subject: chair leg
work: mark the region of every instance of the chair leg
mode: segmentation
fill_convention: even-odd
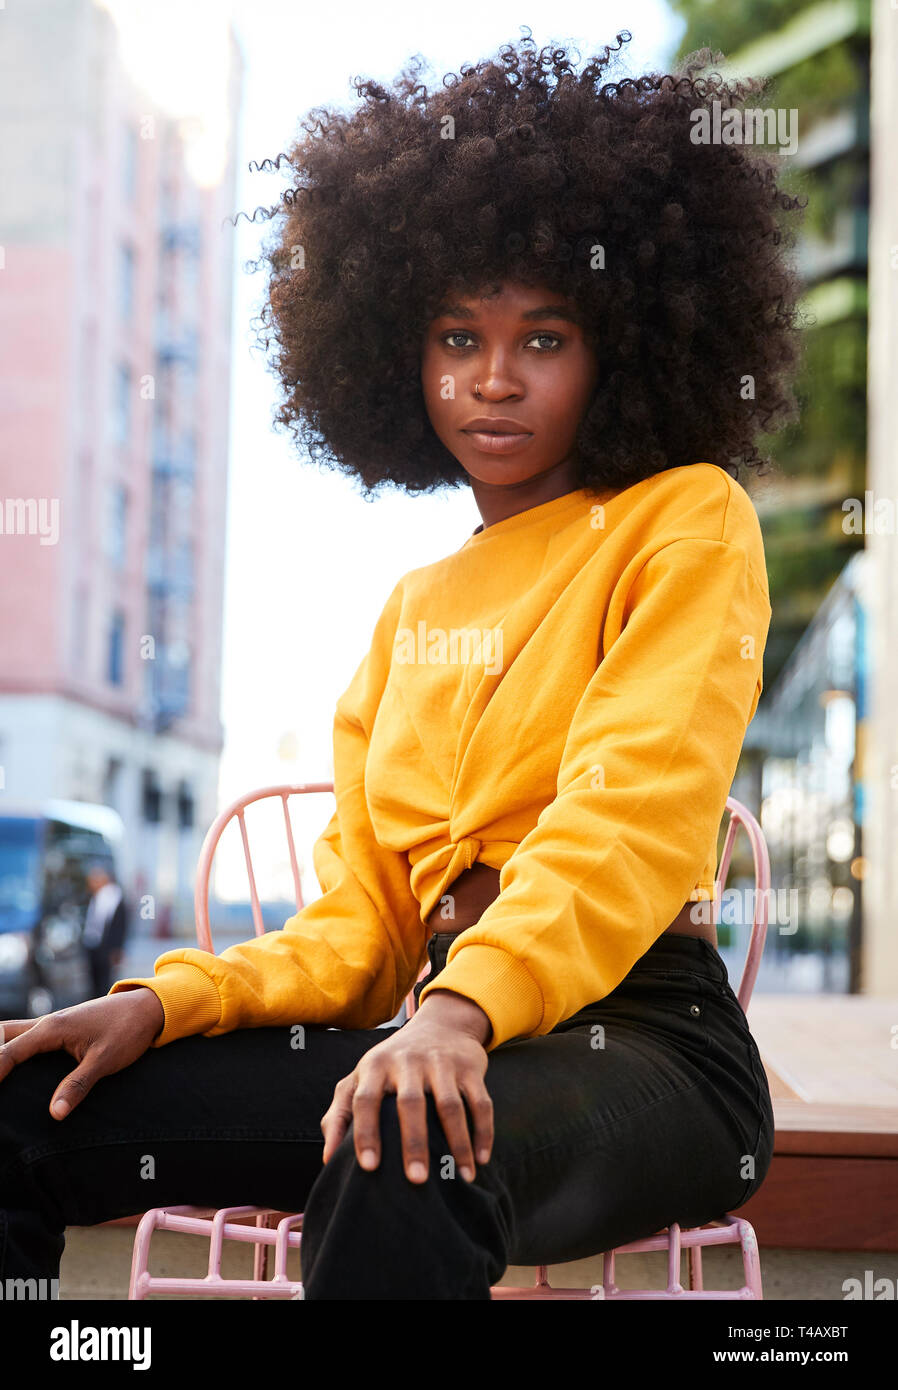
[[[268,1251],[269,1247],[265,1244],[259,1243],[254,1246],[254,1255],[253,1278],[257,1281],[266,1280],[268,1276]],[[260,1214],[256,1219],[255,1225],[259,1228],[271,1228],[273,1221],[273,1217],[265,1214]],[[253,1295],[254,1300],[262,1299],[263,1295]]]
[[[139,1223],[135,1236],[132,1252],[132,1264],[128,1298],[135,1301],[142,1300],[146,1297],[145,1281],[148,1270],[149,1249],[153,1232],[156,1227],[156,1210],[154,1209],[144,1214]]]
[[[747,1220],[739,1219],[740,1232],[745,1282],[746,1287],[750,1290],[753,1297],[759,1300],[763,1300],[763,1294],[759,1253],[757,1239],[754,1229]]]

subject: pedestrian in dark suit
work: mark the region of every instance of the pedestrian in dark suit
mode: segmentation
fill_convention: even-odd
[[[102,864],[94,864],[87,873],[87,881],[91,892],[82,935],[82,942],[87,953],[91,977],[92,998],[97,998],[107,994],[113,979],[113,971],[117,970],[121,962],[128,923],[127,912],[121,887]]]

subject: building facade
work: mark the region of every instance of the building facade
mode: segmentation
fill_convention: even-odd
[[[775,80],[767,105],[797,110],[799,131],[794,188],[809,197],[806,227],[797,249],[810,325],[806,330],[806,400],[800,428],[775,448],[779,477],[756,492],[771,582],[773,620],[765,670],[766,689],[745,745],[773,861],[774,888],[795,892],[798,930],[787,938],[791,950],[817,951],[819,971],[807,987],[892,995],[898,985],[898,866],[898,750],[896,636],[898,632],[898,404],[895,391],[896,337],[898,333],[898,204],[894,177],[898,56],[895,3],[872,7],[868,0],[818,0],[800,5],[784,25],[736,52],[722,70],[728,75],[766,75]]]
[[[144,903],[143,915],[164,917],[189,898],[201,836],[216,812],[221,731],[220,699],[233,263],[234,153],[217,181],[203,185],[190,171],[191,124],[163,109],[128,76],[114,19],[92,0],[35,0],[6,21],[0,63],[0,139],[5,167],[0,228],[3,262],[0,302],[0,796],[17,806],[56,797],[108,804],[121,813],[127,832],[120,873],[126,890]],[[232,136],[238,122],[242,72],[239,48],[231,41],[227,87]]]

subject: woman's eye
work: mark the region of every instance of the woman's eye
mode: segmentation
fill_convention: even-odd
[[[560,347],[561,341],[558,335],[546,331],[531,336],[529,342],[540,340],[549,340],[549,347],[541,347],[540,351],[555,351]],[[455,348],[463,348],[465,344],[452,341],[456,339],[470,339],[472,335],[464,330],[456,330],[444,335],[443,340],[446,345]]]

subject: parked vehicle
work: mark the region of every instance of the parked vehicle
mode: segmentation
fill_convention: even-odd
[[[54,800],[32,809],[0,809],[0,1018],[34,1017],[91,997],[87,961],[81,939],[86,909],[90,898],[86,875],[91,863],[102,862],[114,876],[124,830],[123,821],[112,808],[84,802]]]

